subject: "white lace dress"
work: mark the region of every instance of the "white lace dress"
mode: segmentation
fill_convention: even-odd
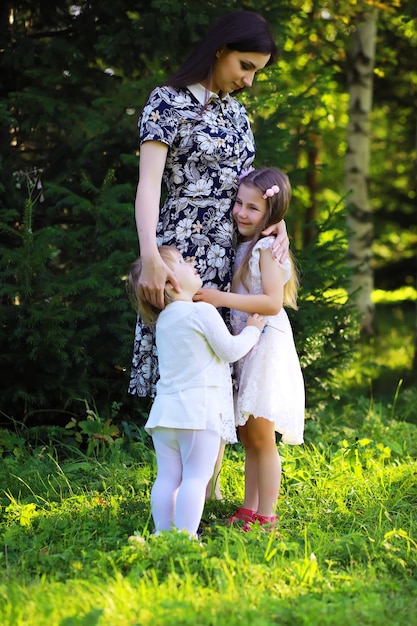
[[[237,387],[235,398],[235,413],[236,425],[244,425],[250,415],[262,417],[275,423],[275,430],[281,434],[283,443],[295,445],[303,443],[305,398],[304,382],[295,345],[291,326],[286,312],[283,308],[276,316],[266,316],[268,325],[257,343],[250,352],[235,364]],[[243,294],[251,293],[253,294],[262,293],[262,286],[260,268],[260,249],[270,248],[274,237],[266,237],[258,241],[253,250],[249,265],[250,271],[249,283],[250,287],[249,292],[240,284],[236,291]],[[240,333],[249,314],[240,311],[231,310],[231,322],[234,334]],[[238,246],[235,264],[235,269],[241,264],[249,244],[245,242]],[[282,267],[285,273],[284,282],[289,280],[291,273],[290,264],[288,260]]]

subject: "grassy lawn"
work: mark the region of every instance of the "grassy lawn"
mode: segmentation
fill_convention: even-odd
[[[239,625],[375,625],[387,622],[391,626],[415,624],[417,612],[417,446],[416,391],[412,386],[398,383],[409,365],[403,350],[409,350],[412,326],[401,333],[394,323],[384,339],[362,348],[346,377],[345,393],[308,412],[305,445],[294,448],[280,445],[283,464],[283,483],[279,502],[280,530],[276,537],[256,529],[247,534],[224,526],[220,521],[232,511],[243,496],[243,453],[239,445],[228,447],[222,472],[224,503],[209,502],[205,508],[200,541],[192,541],[178,532],[154,538],[148,500],[155,469],[151,442],[140,429],[125,424],[124,436],[86,451],[78,449],[73,435],[58,428],[41,428],[23,432],[0,431],[0,519],[2,539],[0,597],[0,624],[4,626],[45,625],[52,626]],[[143,539],[129,544],[128,537],[135,533]],[[382,387],[377,373],[381,371],[386,381]],[[397,359],[393,345],[399,346]]]

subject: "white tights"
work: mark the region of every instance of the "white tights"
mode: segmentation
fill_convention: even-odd
[[[152,433],[152,437],[157,459],[157,476],[151,492],[151,500],[152,514],[156,531],[169,530],[174,527],[180,530],[186,530],[190,535],[195,536],[202,516],[205,500],[206,487],[213,473],[215,463],[220,447],[221,440],[220,435],[213,431],[207,430],[193,430],[166,428],[155,428]]]

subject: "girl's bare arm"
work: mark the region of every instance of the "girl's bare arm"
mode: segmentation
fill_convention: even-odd
[[[199,290],[194,298],[195,301],[203,301],[208,302],[216,307],[224,307],[238,310],[249,313],[257,313],[261,315],[275,315],[281,310],[283,303],[283,270],[273,258],[271,249],[264,250],[260,249],[260,263],[263,293],[261,294],[238,294],[230,292],[223,292],[216,289],[207,288]]]

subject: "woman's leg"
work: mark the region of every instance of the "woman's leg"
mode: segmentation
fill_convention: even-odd
[[[176,503],[175,526],[180,530],[186,530],[190,535],[195,536],[200,523],[205,501],[206,486],[213,473],[213,469],[218,455],[221,442],[220,435],[214,431],[202,430],[178,430],[177,433],[182,461],[182,480],[178,491]]]
[[[253,508],[258,515],[270,517],[274,515],[280,489],[281,475],[281,463],[276,444],[274,423],[261,417],[250,416],[244,428],[243,438],[242,442],[245,447],[246,454],[245,477],[245,508]],[[254,502],[255,482],[257,486],[258,502]]]
[[[157,465],[157,476],[151,491],[151,502],[152,514],[156,531],[165,530],[171,530],[175,521],[175,506],[178,488],[181,482],[182,474],[182,461],[175,429],[163,428],[157,428],[153,430],[152,437],[156,455]]]

